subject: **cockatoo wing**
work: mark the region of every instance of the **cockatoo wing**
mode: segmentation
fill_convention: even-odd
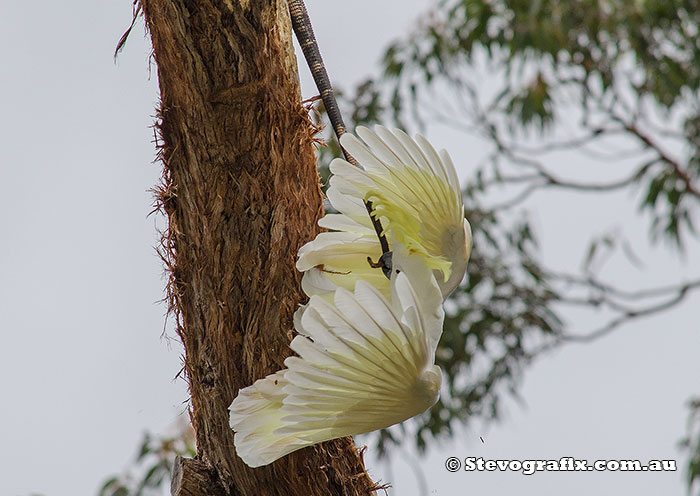
[[[308,272],[313,267],[322,271],[323,275],[304,276],[305,286],[313,290],[319,280],[325,278],[330,284],[352,290],[357,280],[368,280],[387,297],[390,291],[388,280],[382,281],[382,270],[369,267],[367,256],[376,261],[381,254],[381,248],[364,204],[364,199],[372,202],[375,215],[379,217],[391,249],[395,243],[401,243],[412,253],[420,254],[428,266],[434,270],[444,298],[458,285],[464,275],[471,248],[471,229],[464,216],[464,209],[455,168],[446,152],[439,153],[420,135],[413,140],[401,130],[389,130],[378,125],[375,132],[363,127],[357,127],[357,133],[365,143],[349,133],[340,138],[344,148],[363,166],[364,171],[339,158],[331,163],[332,176],[327,194],[329,201],[339,213],[327,215],[319,221],[320,226],[334,230],[318,237],[301,248],[297,265],[299,271]]]
[[[280,410],[287,395],[282,391],[288,384],[285,375],[288,370],[284,369],[257,381],[251,386],[241,389],[230,408],[230,425],[237,432],[234,436],[234,442],[237,452],[249,466],[254,467],[265,465],[282,456],[307,445],[293,435],[281,436],[274,434],[274,430],[283,425],[281,420],[284,415]]]
[[[310,296],[316,294],[331,296],[335,287],[343,287],[349,290],[353,290],[357,280],[365,280],[380,290],[386,296],[390,295],[389,282],[380,270],[373,269],[366,260],[369,255],[374,261],[381,256],[381,248],[374,231],[367,233],[349,231],[327,232],[318,234],[314,240],[302,246],[298,253],[297,269],[305,274],[302,279],[302,287],[306,294]]]
[[[465,237],[464,210],[459,184],[454,166],[448,154],[443,151],[439,155],[425,138],[418,136],[416,142],[399,129],[392,131],[378,125],[374,132],[359,126],[356,131],[366,144],[351,134],[341,136],[341,144],[366,170],[361,171],[342,159],[332,161],[331,170],[334,175],[330,182],[343,185],[343,191],[348,195],[351,191],[347,184],[352,185],[362,198],[372,202],[375,214],[381,219],[384,229],[411,251],[422,254],[431,268],[443,272],[442,283],[447,282],[453,270],[461,270],[460,281],[465,269],[468,248]]]
[[[422,257],[415,254],[411,255],[405,247],[397,241],[394,246],[392,261],[392,280],[402,273],[411,275],[411,284],[391,284],[391,298],[393,302],[400,302],[403,308],[417,304],[417,314],[421,320],[421,327],[427,331],[426,336],[431,356],[434,356],[442,331],[442,324],[444,320],[443,298],[438,284],[431,270],[427,270]],[[420,294],[416,294],[416,288],[421,288]]]
[[[230,408],[236,450],[240,457],[252,467],[265,465],[299,448],[332,439],[388,427],[424,411],[437,401],[442,376],[439,368],[434,365],[434,341],[442,329],[441,294],[431,271],[423,263],[422,272],[402,271],[392,276],[391,286],[395,297],[391,302],[366,281],[358,281],[353,292],[338,287],[333,303],[314,295],[296,323],[298,333],[290,347],[299,355],[285,359],[285,369],[269,376],[240,391]],[[430,302],[437,302],[437,308],[427,308]]]

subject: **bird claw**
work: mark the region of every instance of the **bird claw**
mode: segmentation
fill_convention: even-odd
[[[371,257],[367,256],[367,260],[371,268],[381,268],[385,276],[389,279],[391,278],[392,264],[392,252],[387,252],[382,254],[376,262],[372,261]]]

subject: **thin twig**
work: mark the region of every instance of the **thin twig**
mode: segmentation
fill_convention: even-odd
[[[685,190],[689,193],[700,199],[700,190],[693,182],[693,180],[688,173],[680,163],[669,155],[656,143],[648,136],[639,129],[636,125],[629,123],[625,123],[624,120],[614,115],[613,118],[625,126],[626,130],[637,138],[648,147],[656,152],[660,160],[671,166],[676,174],[683,182],[685,186]]]
[[[564,342],[587,343],[607,335],[621,325],[636,319],[669,309],[681,303],[691,289],[700,286],[700,281],[693,284],[682,286],[677,294],[667,301],[645,308],[627,311],[596,330],[586,334],[560,334],[559,339]]]
[[[346,160],[353,165],[360,167],[358,163],[340,144],[340,137],[346,133],[346,128],[321,55],[308,13],[303,0],[287,0],[294,31],[305,57],[333,128],[341,149]],[[371,201],[363,200],[365,206],[381,246],[382,254],[386,255],[389,251],[389,246],[380,219],[373,214],[373,209]]]

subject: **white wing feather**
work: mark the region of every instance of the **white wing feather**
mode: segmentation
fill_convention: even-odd
[[[241,390],[230,406],[230,423],[235,432],[234,441],[238,455],[252,467],[264,465],[302,447],[339,437],[358,434],[390,426],[424,411],[437,401],[441,382],[441,372],[434,364],[433,338],[442,329],[442,318],[436,318],[435,308],[425,313],[429,302],[441,301],[440,291],[432,274],[424,264],[422,270],[401,272],[392,277],[393,293],[397,295],[391,302],[366,281],[358,280],[354,293],[338,287],[333,303],[314,295],[295,323],[298,333],[290,347],[299,355],[285,359],[286,368]],[[413,262],[399,260],[407,267]]]
[[[302,271],[317,267],[330,272],[327,277],[331,283],[352,290],[357,280],[370,278],[372,283],[386,296],[389,291],[389,284],[381,281],[381,270],[369,268],[367,257],[376,260],[382,253],[363,200],[371,200],[383,226],[391,251],[397,242],[402,243],[410,252],[422,254],[426,263],[433,269],[444,299],[458,285],[464,274],[471,247],[471,230],[464,216],[464,207],[454,165],[446,152],[437,152],[424,137],[418,135],[414,141],[403,131],[376,126],[374,132],[362,126],[355,130],[364,143],[348,132],[341,137],[341,144],[365,169],[361,170],[342,159],[334,159],[331,164],[332,175],[327,196],[333,206],[341,214],[330,214],[319,221],[319,225],[336,231],[332,236],[320,237],[306,245],[299,252],[298,269]],[[352,233],[357,236],[346,236],[341,233]]]

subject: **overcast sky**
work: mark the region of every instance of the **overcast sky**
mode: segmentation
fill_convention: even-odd
[[[149,73],[149,45],[140,22],[115,66],[111,52],[131,18],[131,1],[82,1],[70,5],[57,2],[5,2],[0,22],[3,63],[0,75],[0,322],[3,350],[0,373],[4,384],[0,412],[0,495],[92,495],[107,475],[118,472],[132,460],[144,430],[163,433],[183,415],[187,394],[184,381],[173,379],[181,368],[180,343],[162,338],[164,318],[162,267],[154,249],[163,220],[151,215],[152,189],[159,179],[160,164],[154,164],[153,123],[158,88],[155,68]],[[408,452],[380,464],[370,452],[367,465],[374,476],[394,485],[391,495],[420,495],[421,482],[414,475],[417,464],[422,468],[428,495],[486,494],[566,495],[615,494],[684,494],[684,459],[676,446],[685,429],[687,398],[700,392],[698,309],[697,293],[676,310],[626,326],[592,345],[567,347],[545,357],[528,369],[520,392],[525,404],[509,402],[503,422],[463,432],[452,441],[436,444],[424,458]],[[546,261],[557,267],[577,268],[589,234],[617,226],[633,241],[646,264],[643,272],[618,260],[606,267],[606,276],[631,290],[692,277],[700,271],[697,241],[683,263],[660,247],[647,247],[647,222],[637,216],[635,199],[627,194],[595,197],[566,194],[537,197],[526,205],[534,217]],[[307,1],[332,80],[347,87],[375,71],[382,47],[414,21],[428,1]],[[609,458],[678,459],[678,473],[538,473],[529,477],[516,473],[448,473],[443,466],[448,456],[520,459],[573,457],[592,460]],[[480,155],[477,142],[436,127],[427,130],[435,146],[449,149],[464,179]],[[593,324],[571,313],[569,323],[573,330],[589,330]],[[301,73],[304,96],[316,94],[305,68]],[[581,165],[570,157],[566,167]]]

